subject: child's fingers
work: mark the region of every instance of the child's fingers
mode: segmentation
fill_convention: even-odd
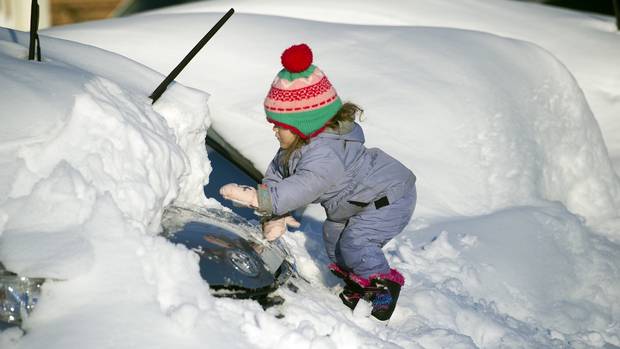
[[[257,208],[258,206],[256,191],[254,188],[247,186],[241,186],[232,182],[221,187],[219,191],[223,198],[234,202],[247,207]]]
[[[299,228],[301,225],[301,223],[291,216],[289,216],[285,218],[285,223],[290,227],[295,228]]]
[[[274,219],[276,220],[271,220],[264,223],[263,228],[263,235],[268,241],[272,241],[280,237],[286,230],[285,223],[284,225],[284,220],[280,219]]]
[[[219,191],[220,195],[227,199],[230,199],[231,195],[239,186],[235,183],[230,183],[221,187]]]

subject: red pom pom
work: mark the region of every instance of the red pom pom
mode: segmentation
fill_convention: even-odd
[[[282,64],[286,70],[293,73],[297,73],[302,72],[309,68],[312,63],[313,57],[312,52],[309,47],[305,44],[298,45],[294,45],[285,50],[282,54],[281,59]]]

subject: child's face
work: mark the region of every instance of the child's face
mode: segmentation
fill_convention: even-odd
[[[273,129],[275,133],[275,135],[279,142],[282,149],[288,149],[294,142],[296,137],[294,133],[287,129],[279,127],[280,126],[274,126]]]

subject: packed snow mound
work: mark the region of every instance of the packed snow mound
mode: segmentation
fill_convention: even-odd
[[[200,277],[197,254],[157,235],[163,208],[174,200],[204,205],[220,205],[205,199],[203,189],[211,169],[204,144],[209,119],[205,93],[174,83],[153,107],[148,96],[164,76],[124,57],[92,47],[59,39],[44,38],[43,63],[24,60],[26,33],[0,29],[0,85],[5,93],[0,94],[2,129],[0,133],[0,261],[10,270],[26,276],[47,278],[35,310],[22,324],[28,335],[16,327],[0,332],[0,347],[5,348],[65,348],[70,347],[107,348],[111,346],[162,348],[194,348],[202,346],[206,338],[220,348],[233,336],[233,324],[220,316],[206,282]],[[188,338],[187,333],[197,327],[201,336]],[[243,341],[231,347],[244,347]]]
[[[377,336],[402,347],[415,347],[413,343],[425,348],[556,348],[569,347],[580,348],[603,347],[607,344],[620,345],[618,290],[620,286],[620,252],[618,245],[593,232],[558,202],[537,206],[512,207],[483,216],[460,218],[428,224],[422,219],[416,219],[384,249],[391,266],[401,271],[406,280],[399,299],[399,305],[386,328],[375,327],[355,316],[345,316],[338,310],[339,300],[336,296],[340,283],[325,266],[330,262],[323,249],[320,224],[312,219],[301,220],[303,233],[289,233],[285,237],[294,250],[300,272],[313,283],[297,294],[286,292],[287,306],[286,320],[330,336],[342,348],[352,348],[375,344]],[[263,339],[273,347],[278,345],[278,339]],[[341,343],[346,334],[353,338]],[[328,291],[333,297],[324,297]]]
[[[0,33],[0,68],[3,72],[0,82],[6,92],[0,96],[3,127],[0,133],[0,160],[2,164],[0,194],[1,240],[0,259],[8,268],[23,275],[67,279],[89,269],[95,256],[83,225],[93,217],[95,204],[104,197],[109,197],[128,222],[135,224],[146,234],[157,233],[162,209],[175,199],[205,205],[206,199],[202,193],[210,168],[203,145],[207,126],[205,94],[179,86],[173,86],[165,97],[153,108],[148,97],[148,87],[156,86],[162,75],[123,57],[91,47],[56,39],[46,38],[44,62],[27,61],[24,47],[13,41],[7,41],[8,30]],[[135,73],[136,83],[123,83],[133,78],[120,79],[121,74]]]
[[[601,127],[616,170],[620,174],[620,123],[617,117],[620,113],[620,101],[617,97],[620,78],[620,66],[614,58],[620,56],[620,44],[614,18],[610,16],[596,15],[523,1],[501,0],[488,1],[484,0],[441,1],[431,0],[393,0],[388,4],[378,1],[359,2],[319,0],[284,1],[276,0],[211,0],[164,8],[144,14],[225,12],[232,6],[239,13],[246,13],[281,16],[325,22],[373,25],[446,27],[480,31],[531,42],[548,50],[567,66],[582,88]]]
[[[618,216],[620,205],[620,183],[612,168],[599,127],[576,81],[563,64],[545,50],[533,44],[479,32],[440,28],[363,26],[316,22],[269,16],[237,14],[210,45],[207,55],[180,77],[185,84],[213,92],[210,104],[214,129],[264,171],[276,148],[271,128],[265,123],[261,103],[275,72],[279,69],[279,54],[291,43],[308,42],[314,51],[315,62],[326,72],[342,98],[358,103],[364,108],[367,120],[363,122],[369,146],[380,146],[416,172],[421,199],[416,214],[427,218],[486,214],[505,207],[534,204],[540,200],[559,200],[573,212],[586,217],[591,224]],[[168,71],[176,62],[168,52],[183,52],[194,44],[192,39],[204,30],[204,23],[216,22],[220,14],[196,13],[141,16],[53,29],[46,33],[86,42],[125,55],[161,71]],[[260,45],[249,45],[247,36],[230,34],[250,31],[261,37]],[[112,39],[120,29],[133,34],[122,41]],[[168,49],[160,55],[149,54],[162,44]],[[144,40],[145,35],[157,32],[157,40]],[[178,31],[169,33],[159,28],[178,26]],[[232,64],[243,69],[221,69]]]

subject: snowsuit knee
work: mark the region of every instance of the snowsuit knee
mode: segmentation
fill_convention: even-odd
[[[353,216],[344,224],[327,220],[323,226],[323,237],[327,255],[334,263],[347,268],[362,277],[367,278],[371,275],[388,273],[390,268],[382,250],[383,246],[402,231],[409,222],[414,211],[417,197],[415,187],[411,191],[395,202],[387,206],[378,208],[373,205]]]
[[[326,211],[327,220],[324,224],[324,237],[327,254],[333,261],[363,277],[388,271],[389,267],[381,248],[391,239],[402,231],[410,219],[416,204],[415,176],[408,168],[379,149],[365,147],[363,130],[355,121],[341,125],[338,130],[328,129],[314,137],[291,156],[287,163],[282,163],[282,148],[274,157],[258,190],[259,210],[268,214],[282,215],[311,203],[320,203]]]

